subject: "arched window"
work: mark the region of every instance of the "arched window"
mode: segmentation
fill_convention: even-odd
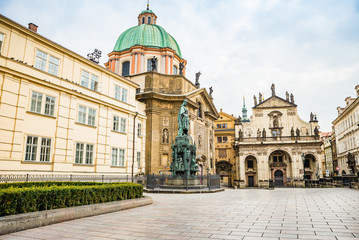
[[[173,66],[173,75],[177,75],[177,71],[178,69],[174,64]]]
[[[142,24],[146,23],[145,22],[145,17],[143,17],[142,20]]]
[[[202,118],[202,107],[201,102],[198,102],[198,107],[199,105],[198,110],[198,117],[201,118]]]
[[[130,67],[130,63],[128,60],[127,62],[123,62],[122,65],[122,76],[128,76],[129,74]]]
[[[148,24],[151,24],[151,17],[148,17]]]
[[[151,59],[147,59],[147,71],[151,71],[152,70],[152,66]]]

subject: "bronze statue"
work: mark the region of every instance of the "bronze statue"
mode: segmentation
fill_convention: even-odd
[[[213,88],[214,87],[210,87],[209,90],[209,94],[212,98]]]
[[[199,79],[201,74],[202,74],[200,71],[196,73],[195,76],[196,76],[195,81],[195,85],[198,89],[200,86]]]
[[[151,70],[153,71],[157,71],[157,59],[154,55],[153,58],[151,60]]]
[[[182,104],[179,110],[178,117],[178,136],[187,135],[188,135],[189,125],[190,124],[189,120],[188,111],[186,107],[187,103],[187,99],[185,99]]]
[[[184,65],[183,61],[182,63],[181,61],[179,65],[180,75],[183,75]]]

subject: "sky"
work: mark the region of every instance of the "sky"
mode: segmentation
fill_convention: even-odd
[[[285,99],[285,92],[293,93],[299,116],[307,122],[311,112],[317,115],[321,132],[331,131],[332,122],[337,116],[337,106],[345,107],[344,99],[349,96],[356,97],[355,87],[359,82],[359,0],[180,0],[150,0],[150,9],[158,15],[157,24],[165,28],[177,41],[182,52],[182,57],[187,60],[186,77],[194,82],[196,72],[201,71],[200,84],[207,89],[212,86],[214,102],[218,110],[237,116],[241,113],[244,98],[250,116],[254,102],[252,97],[262,91],[265,99],[270,97],[272,82],[276,87],[276,94]],[[147,0],[30,0],[0,0],[0,13],[25,26],[31,22],[39,26],[38,33],[63,46],[85,57],[96,48],[102,51],[101,66],[106,63],[120,33],[137,24],[137,15],[146,8]]]

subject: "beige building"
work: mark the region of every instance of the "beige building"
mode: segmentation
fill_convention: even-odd
[[[164,28],[157,24],[157,16],[148,6],[146,10],[142,11],[136,19],[137,26],[132,27],[120,34],[105,66],[112,71],[126,77],[139,85],[137,90],[136,99],[146,104],[145,112],[147,117],[146,129],[146,173],[169,173],[170,168],[172,151],[171,147],[174,142],[178,132],[177,115],[184,98],[188,100],[188,107],[191,124],[189,134],[197,146],[197,160],[200,166],[200,174],[206,174],[208,169],[211,173],[215,173],[213,140],[214,136],[214,121],[219,117],[211,97],[205,88],[200,88],[199,74],[195,84],[185,77],[185,67],[187,62],[182,56],[180,48],[176,41]]]
[[[219,114],[219,118],[215,122],[215,154],[216,170],[217,174],[220,174],[221,178],[221,183],[225,186],[232,187],[234,179],[234,170],[236,169],[235,162],[235,152],[233,146],[235,139],[235,124],[236,118],[222,111],[222,108]]]
[[[320,133],[323,144],[322,145],[323,163],[323,176],[330,175],[327,177],[332,176],[333,176],[333,155],[331,141],[331,137],[332,133],[330,132],[322,132],[321,135]]]
[[[339,107],[337,108],[338,116],[333,122],[335,130],[336,139],[337,159],[337,165],[339,168],[338,173],[339,175],[354,174],[358,172],[359,166],[359,157],[358,153],[359,139],[359,98],[359,84],[355,88],[357,94],[356,98],[348,97],[345,99],[346,105],[344,108]]]
[[[130,80],[118,75],[42,36],[37,33],[37,25],[29,24],[30,30],[5,17],[0,15],[0,166],[1,174],[98,174],[116,174],[127,175],[132,173],[132,161],[135,174],[145,171],[145,149],[146,127],[145,104],[136,100],[136,89],[140,86]]]
[[[254,95],[254,107],[252,108],[253,114],[248,122],[237,121],[235,128],[236,139],[235,143],[237,168],[236,171],[236,178],[239,182],[239,187],[268,187],[269,180],[273,180],[276,186],[290,186],[303,185],[303,177],[310,179],[316,179],[320,176],[322,171],[321,148],[321,141],[319,137],[318,122],[315,115],[311,114],[309,123],[304,121],[298,116],[297,110],[297,106],[294,102],[294,96],[286,91],[286,96],[284,99],[276,95],[274,85],[272,85],[272,96],[265,100],[262,99],[262,95],[260,92],[258,100]],[[302,159],[302,154],[304,157],[304,162]]]

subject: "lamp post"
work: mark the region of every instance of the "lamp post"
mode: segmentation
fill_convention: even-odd
[[[303,180],[305,184],[305,156],[303,152],[301,156],[302,157],[303,165]]]

